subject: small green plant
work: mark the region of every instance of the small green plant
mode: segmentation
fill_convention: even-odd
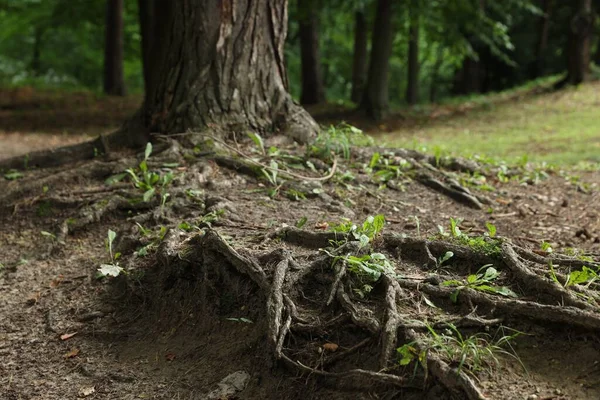
[[[444,262],[448,261],[450,259],[454,256],[454,253],[451,251],[447,251],[443,256],[439,258],[439,265],[442,266]]]
[[[106,245],[110,258],[110,263],[100,265],[100,268],[98,268],[98,274],[100,277],[104,277],[108,276],[112,277],[116,277],[124,271],[122,267],[119,266],[118,261],[121,254],[117,252],[113,254],[113,243],[116,237],[116,233],[109,229],[108,231]]]
[[[295,227],[296,225],[296,228],[300,229],[305,225],[308,220],[307,217],[304,216],[296,222]]]
[[[496,238],[496,227],[492,224],[486,224],[488,231],[484,236],[469,236],[461,231],[460,226],[463,220],[459,218],[455,219],[450,217],[450,228],[448,232],[443,226],[439,225],[438,226],[439,233],[441,237],[449,238],[458,243],[469,247],[475,251],[481,253],[494,257],[498,256],[501,252],[501,240]]]
[[[319,134],[311,146],[308,147],[308,155],[319,158],[325,161],[331,161],[334,155],[341,156],[345,159],[350,159],[350,149],[353,145],[358,146],[373,145],[373,139],[366,135],[359,129],[347,124],[343,123],[337,126],[331,126]]]
[[[263,156],[266,155],[264,144],[264,142],[261,136],[256,133],[252,132],[251,131],[248,135],[252,141],[253,141],[256,146],[258,150]]]
[[[23,175],[21,172],[14,170],[9,170],[8,172],[4,174],[4,178],[7,180],[15,180],[19,179],[23,177]]]
[[[511,329],[512,334],[505,334],[506,327],[500,327],[494,337],[486,333],[480,333],[465,337],[453,324],[448,324],[448,328],[443,332],[438,332],[430,325],[426,325],[428,332],[420,351],[414,342],[403,345],[397,349],[400,365],[407,365],[414,361],[418,361],[418,364],[427,369],[426,361],[428,352],[434,352],[459,371],[465,371],[471,375],[486,369],[492,374],[493,368],[499,364],[498,356],[507,355],[521,362],[509,343],[522,333]]]
[[[169,185],[175,177],[171,170],[165,173],[154,172],[149,170],[147,162],[152,152],[152,143],[147,143],[144,155],[144,159],[138,164],[138,169],[130,168],[125,171],[130,177],[136,188],[140,189],[143,193],[142,198],[144,202],[149,202],[157,194],[159,194],[161,198],[161,206],[164,206],[169,194],[164,191],[165,187]]]
[[[380,214],[375,216],[370,216],[365,220],[361,226],[357,226],[349,220],[347,220],[337,225],[332,226],[331,229],[334,232],[349,233],[354,239],[359,241],[362,247],[364,247],[374,240],[375,238],[381,231],[385,225],[385,217]]]
[[[542,241],[540,247],[543,252],[548,253],[548,254],[553,252],[553,249],[551,243],[544,241]]]
[[[594,282],[599,279],[598,272],[584,265],[581,270],[577,270],[570,272],[565,283],[565,287],[569,287],[575,285],[584,285],[588,287]]]
[[[495,285],[494,281],[498,278],[500,274],[491,264],[488,264],[483,266],[474,274],[469,275],[465,281],[455,280],[447,280],[441,283],[444,286],[451,286],[456,287],[455,291],[450,295],[451,300],[456,303],[458,298],[460,291],[467,288],[483,292],[497,294],[508,297],[518,297],[517,294],[507,287],[500,287]]]
[[[488,237],[492,238],[496,236],[497,230],[496,226],[493,224],[488,222],[486,223],[487,233]]]

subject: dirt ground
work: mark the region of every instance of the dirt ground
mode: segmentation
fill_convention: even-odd
[[[494,223],[498,235],[523,248],[548,258],[541,246],[544,241],[556,252],[589,257],[591,264],[600,260],[600,176],[594,172],[527,170],[505,183],[491,172],[486,181],[494,190],[471,189],[490,202],[481,209],[472,209],[414,180],[404,182],[399,189],[379,188],[364,170],[364,161],[354,156],[337,167],[356,176],[350,184],[326,181],[304,199],[282,190],[270,198],[268,181],[236,170],[211,157],[181,158],[181,154],[166,151],[150,168],[177,161],[176,172],[186,177],[174,182],[165,214],[158,205],[120,204],[103,213],[116,197],[134,192],[131,184],[107,185],[104,179],[138,163],[132,153],[115,154],[64,168],[27,171],[17,180],[0,180],[0,399],[6,399],[337,399],[429,399],[466,398],[434,379],[421,380],[423,373],[404,370],[394,361],[384,370],[378,366],[378,344],[360,322],[350,321],[319,333],[302,334],[296,322],[283,344],[283,353],[305,364],[273,363],[269,341],[269,312],[265,310],[265,296],[243,273],[223,272],[243,259],[264,260],[268,278],[273,280],[269,258],[284,248],[301,265],[318,262],[328,241],[311,246],[287,240],[277,234],[306,218],[302,231],[316,237],[344,218],[360,223],[370,216],[383,213],[387,222],[384,230],[389,240],[404,235],[419,241],[436,236],[439,224],[448,230],[450,218],[463,218],[460,228],[471,236],[483,236],[487,223]],[[524,332],[511,343],[520,361],[500,355],[498,364],[477,373],[475,382],[486,399],[600,399],[600,342],[597,329],[586,328],[584,323],[550,322],[486,308],[484,300],[497,298],[487,293],[481,306],[470,304],[469,315],[502,316],[502,325]],[[300,312],[313,312],[319,322],[330,318],[341,308],[322,306],[332,278],[325,268],[299,281],[298,291],[288,293]],[[188,230],[183,223],[211,224],[215,232],[236,250],[237,262],[226,249],[217,254],[193,253],[191,258],[205,260],[196,265],[170,244],[202,239],[196,229]],[[415,378],[414,383],[360,385],[361,379],[329,379],[318,372],[342,373],[352,368]],[[120,263],[128,272],[127,279],[97,279],[97,268],[108,261],[106,239],[109,228],[117,232],[116,248],[123,253]],[[464,309],[440,298],[435,300],[439,312],[417,301],[418,312],[407,306],[398,311],[407,321],[463,314]],[[423,274],[420,258],[383,246],[383,252],[397,263],[398,272],[406,278]],[[533,292],[505,269],[502,280],[525,298],[556,306],[568,301]],[[378,282],[369,301],[353,298],[356,304],[377,307],[385,297]],[[140,246],[157,239],[159,243],[146,257],[139,253]],[[458,271],[473,273],[482,264],[454,265]],[[17,135],[5,134],[4,139],[24,146]],[[299,371],[299,365],[315,366],[313,372]],[[4,156],[26,149],[7,150],[0,144]],[[213,259],[214,269],[192,266],[206,264]],[[135,221],[151,232],[144,237]],[[303,150],[290,148],[290,154],[302,154]],[[567,264],[556,261],[557,272]],[[30,148],[50,144],[43,140]],[[435,270],[443,275],[453,273],[443,269]],[[597,307],[589,315],[598,316]]]

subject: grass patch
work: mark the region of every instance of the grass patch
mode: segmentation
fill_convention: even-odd
[[[468,157],[476,155],[513,162],[520,160],[526,155],[529,161],[555,164],[576,165],[582,163],[600,163],[600,127],[597,116],[600,99],[600,82],[593,82],[556,92],[513,91],[510,97],[501,93],[466,100],[462,105],[454,106],[444,115],[436,117],[433,109],[429,118],[420,120],[416,125],[400,127],[394,132],[382,136],[383,140],[394,146],[419,149],[431,152],[441,152]],[[445,110],[444,106],[439,106],[440,114]]]

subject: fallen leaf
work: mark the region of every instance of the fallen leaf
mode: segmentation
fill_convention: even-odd
[[[94,393],[95,393],[95,387],[91,386],[92,387],[83,387],[79,390],[78,395],[80,397],[87,397]]]
[[[55,288],[59,286],[63,281],[64,280],[64,276],[63,275],[59,275],[58,277],[54,279],[50,282],[50,286],[51,288]]]
[[[67,359],[76,357],[80,352],[80,349],[76,348],[73,348],[73,349],[64,355],[63,357]]]
[[[176,358],[175,354],[171,353],[167,353],[165,356],[166,360],[168,361],[172,361]]]
[[[38,303],[38,302],[41,297],[41,292],[37,292],[33,294],[32,294],[27,298],[26,303],[27,305],[32,306]]]
[[[323,349],[330,352],[336,352],[339,346],[337,344],[333,343],[326,343],[323,345]]]
[[[60,336],[60,339],[64,341],[65,340],[67,340],[71,338],[77,334],[77,332],[72,332],[74,333],[67,333]]]
[[[323,222],[321,223],[316,223],[315,225],[315,229],[321,230],[325,230],[328,229],[329,225],[327,222]]]

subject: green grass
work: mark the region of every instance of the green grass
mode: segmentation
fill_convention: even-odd
[[[438,107],[438,114],[450,112],[454,115],[422,118],[411,126],[401,126],[396,131],[383,135],[382,139],[392,146],[415,148],[432,152],[450,154],[470,157],[474,155],[513,162],[527,156],[528,161],[565,165],[575,165],[583,163],[600,163],[600,82],[593,82],[555,92],[542,92],[529,89],[525,91],[513,90],[509,93],[494,94],[467,100],[463,103]]]

